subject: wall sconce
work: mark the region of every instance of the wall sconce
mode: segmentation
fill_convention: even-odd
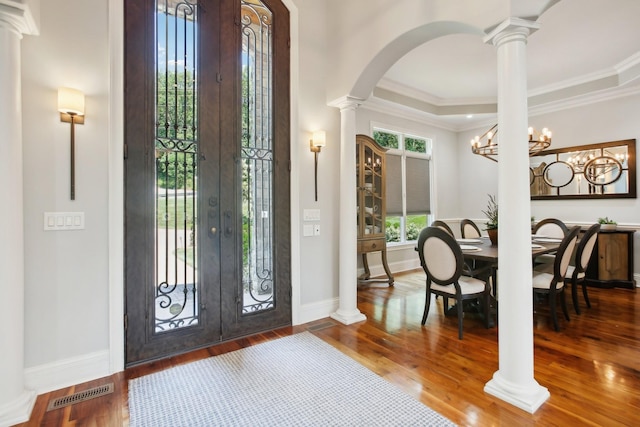
[[[315,201],[318,201],[317,179],[318,153],[322,150],[320,149],[326,145],[326,131],[315,131],[312,136],[312,138],[310,141],[310,151],[314,153],[314,170],[315,192]]]
[[[75,89],[63,87],[58,89],[58,110],[60,113],[60,118],[61,122],[70,123],[71,128],[70,133],[70,196],[71,200],[75,200],[75,135],[74,124],[84,124],[84,94],[80,91]]]

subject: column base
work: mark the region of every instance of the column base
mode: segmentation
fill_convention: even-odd
[[[348,325],[362,321],[366,321],[366,316],[357,309],[351,310],[346,310],[338,309],[335,313],[331,314],[330,317],[346,325]]]
[[[37,395],[35,391],[25,390],[18,398],[13,401],[1,406],[0,409],[0,426],[8,426],[26,422],[30,419],[31,414],[36,401]]]
[[[532,414],[551,396],[547,388],[540,385],[533,379],[530,387],[524,387],[506,380],[502,376],[499,371],[494,373],[493,379],[485,384],[484,391],[509,403]]]

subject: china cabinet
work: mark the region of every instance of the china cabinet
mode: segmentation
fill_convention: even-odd
[[[387,262],[385,227],[385,155],[386,149],[377,144],[371,137],[359,134],[356,139],[357,209],[357,252],[361,255],[364,272],[358,279],[358,283],[385,282],[392,285],[394,280]],[[367,254],[373,252],[380,252],[383,267],[387,277],[372,279],[368,265]]]

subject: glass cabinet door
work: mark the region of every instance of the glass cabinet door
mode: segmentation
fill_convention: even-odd
[[[365,145],[363,152],[363,185],[364,229],[363,231],[364,235],[373,235],[383,233],[383,222],[382,199],[382,166],[383,160],[380,154],[373,150],[372,147]]]

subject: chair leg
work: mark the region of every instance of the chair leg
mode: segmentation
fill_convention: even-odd
[[[493,269],[492,267],[491,278],[493,290],[493,294],[496,299],[497,299],[498,295],[497,278],[497,267],[494,267]]]
[[[459,339],[462,340],[463,338],[463,303],[461,299],[457,299],[457,311],[458,325]]]
[[[587,291],[587,286],[585,281],[583,281],[582,284],[582,288],[583,294],[586,304],[588,308],[591,308],[591,306]]]
[[[550,292],[549,296],[549,300],[550,312],[552,319],[553,324],[555,331],[559,331],[559,329],[556,310],[556,299],[557,297],[554,292],[552,296]]]
[[[431,294],[429,290],[427,289],[426,295],[425,306],[423,316],[421,323],[423,325],[425,325],[430,307],[431,298]]]
[[[486,294],[483,299],[483,303],[484,309],[483,308],[485,322],[485,326],[488,330],[491,326],[490,311],[490,302],[491,296],[490,294]]]
[[[446,317],[448,314],[448,308],[449,310],[448,303],[448,297],[444,297],[443,295],[443,312]]]
[[[566,321],[570,321],[570,319],[566,302],[565,295],[565,290],[566,284],[562,289],[560,293],[561,303],[562,309],[565,316]]]
[[[576,313],[576,314],[580,315],[581,313],[579,305],[578,297],[577,292],[577,283],[576,277],[572,278],[571,286],[572,298],[574,309]]]

